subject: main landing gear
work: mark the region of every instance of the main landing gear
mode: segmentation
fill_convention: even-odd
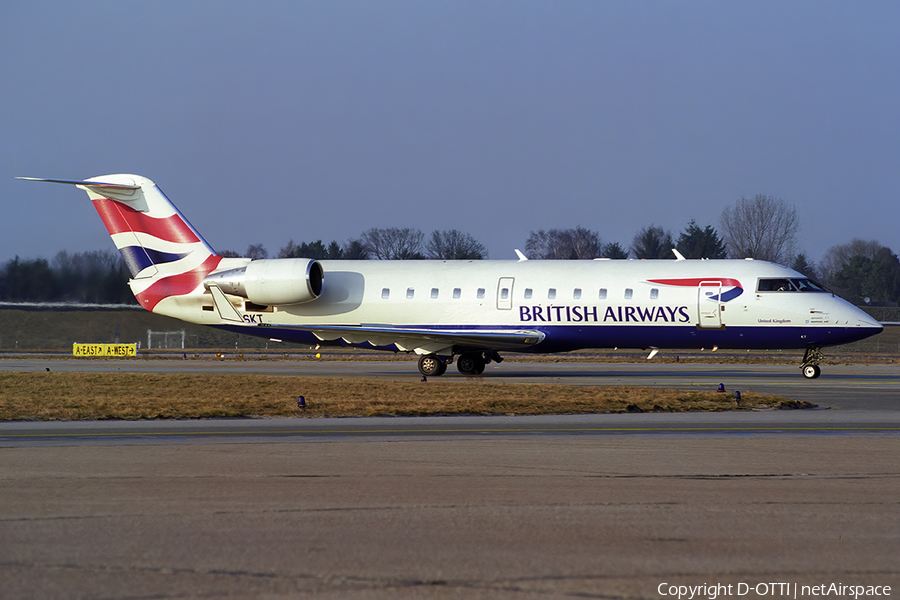
[[[447,367],[447,362],[437,355],[433,354],[421,355],[418,362],[418,368],[421,374],[427,376],[438,376],[443,375]]]
[[[481,353],[468,352],[460,355],[457,361],[457,368],[459,372],[465,375],[479,375],[483,373],[487,362]]]
[[[819,366],[819,362],[825,357],[819,348],[810,347],[806,349],[801,368],[803,376],[808,379],[814,379],[819,377],[821,373],[821,369]]]
[[[497,351],[490,350],[477,352],[462,352],[457,359],[457,368],[461,374],[469,376],[481,375],[485,371],[485,366],[491,362],[503,362]],[[452,361],[452,357],[446,358],[433,354],[421,355],[418,362],[418,367],[421,374],[427,376],[439,376],[444,374],[448,364]]]

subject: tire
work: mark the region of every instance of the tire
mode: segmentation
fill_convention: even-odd
[[[457,360],[457,367],[460,373],[467,375],[479,375],[484,372],[485,364],[481,356],[476,353],[463,353]]]
[[[437,355],[431,354],[420,356],[418,363],[418,368],[421,374],[427,376],[441,376],[446,370],[446,364]]]
[[[805,365],[802,369],[803,376],[808,379],[815,379],[819,377],[821,373],[821,368],[817,365]]]

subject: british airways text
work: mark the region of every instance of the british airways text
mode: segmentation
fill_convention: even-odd
[[[638,306],[609,306],[604,310],[596,306],[569,306],[565,305],[543,306],[519,306],[520,322],[676,322],[685,323],[690,321],[687,305],[675,307],[669,306],[642,307]]]

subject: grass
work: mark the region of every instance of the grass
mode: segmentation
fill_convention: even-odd
[[[765,408],[803,408],[816,406],[771,395],[745,393],[739,406],[730,395],[710,392],[547,384],[518,384],[459,381],[398,382],[342,378],[287,377],[232,374],[217,375],[195,374],[9,372],[0,374],[0,420],[163,419],[229,417],[308,417],[555,414],[747,410]],[[308,407],[302,411],[297,408],[297,395],[304,395]]]

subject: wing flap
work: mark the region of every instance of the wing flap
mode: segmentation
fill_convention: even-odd
[[[277,325],[277,327],[311,332],[321,341],[334,341],[342,339],[351,344],[371,343],[376,346],[394,345],[401,351],[413,350],[420,354],[435,352],[457,346],[472,348],[515,350],[524,349],[537,344],[545,338],[545,333],[534,330],[441,329],[416,329],[386,326],[314,326]]]

